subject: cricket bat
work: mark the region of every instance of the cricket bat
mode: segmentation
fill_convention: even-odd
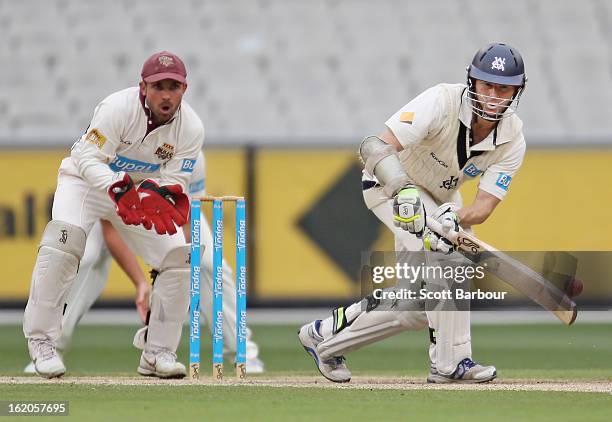
[[[473,262],[486,266],[487,271],[493,274],[528,297],[543,308],[551,312],[566,325],[570,325],[576,320],[577,310],[575,302],[543,276],[522,263],[482,241],[460,228],[456,231],[451,230],[447,232],[443,231],[441,223],[434,219],[427,218],[426,222],[428,227],[437,234],[444,237],[453,243],[461,253]]]

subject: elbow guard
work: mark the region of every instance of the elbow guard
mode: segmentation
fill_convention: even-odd
[[[376,136],[368,136],[362,142],[359,149],[359,154],[367,172],[376,177],[383,187],[383,191],[387,196],[392,197],[401,189],[408,184],[413,184],[403,168],[401,164],[395,148]]]

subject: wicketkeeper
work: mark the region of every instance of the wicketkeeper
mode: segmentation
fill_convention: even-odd
[[[69,348],[76,325],[101,295],[107,283],[112,256],[131,281],[136,289],[135,304],[142,322],[146,323],[149,306],[150,286],[134,255],[110,223],[104,220],[94,225],[87,238],[85,251],[76,277],[67,295],[61,326],[61,333],[56,346],[57,351],[62,355]],[[223,267],[224,354],[232,360],[236,352],[236,295],[235,280],[232,269],[224,259]],[[208,328],[212,327],[212,233],[203,212],[201,218],[202,265],[202,278],[205,294],[201,294],[202,308]],[[205,161],[203,152],[199,152],[189,184],[189,195],[198,197],[205,196]],[[247,328],[246,355],[247,373],[254,374],[265,372],[264,364],[259,357],[259,348],[252,338],[252,331]],[[34,363],[30,362],[23,371],[26,373],[35,373]],[[188,222],[182,229],[189,242]],[[143,338],[139,334],[137,344],[141,347]]]
[[[130,249],[159,273],[151,293],[149,329],[138,369],[139,374],[163,377],[185,377],[185,365],[176,360],[176,352],[188,306],[189,288],[189,246],[179,228],[187,222],[189,210],[188,183],[204,138],[204,127],[196,113],[182,98],[187,88],[186,69],[181,59],[172,53],[164,51],[151,56],[143,64],[140,86],[125,89],[110,95],[97,106],[88,129],[72,148],[70,156],[64,159],[60,167],[52,211],[52,219],[45,228],[35,264],[28,303],[25,311],[23,328],[36,372],[43,377],[58,377],[67,371],[56,349],[56,343],[61,331],[61,318],[66,296],[75,277],[85,249],[86,239],[93,225],[101,219],[108,220],[117,230]]]

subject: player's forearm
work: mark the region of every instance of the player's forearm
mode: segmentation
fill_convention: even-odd
[[[478,204],[473,204],[457,211],[457,213],[461,227],[467,229],[474,225],[482,224],[488,218],[491,213],[488,209]]]
[[[474,225],[481,224],[487,220],[501,200],[500,199],[489,193],[481,189],[479,189],[475,199],[471,205],[464,207],[457,211],[457,215],[461,226],[466,229]]]
[[[128,276],[130,280],[136,287],[142,283],[147,283],[146,277],[139,265],[135,256],[110,223],[103,221],[102,224],[105,241],[111,254],[120,267]]]
[[[142,271],[138,263],[133,254],[128,255],[122,255],[118,256],[113,254],[113,257],[116,261],[120,267],[128,276],[128,277],[136,288],[139,284],[146,284],[147,280],[145,275]]]
[[[92,152],[93,147],[81,144],[74,147],[79,149],[78,153],[73,153],[72,157],[75,163],[79,173],[84,180],[93,187],[102,190],[107,190],[114,180],[116,173],[111,170],[106,161],[106,157],[100,153],[94,150]]]
[[[86,161],[84,162],[81,160],[78,165],[79,174],[88,184],[95,188],[106,191],[115,180],[116,182],[116,173],[111,170],[110,169],[107,164],[93,161]]]

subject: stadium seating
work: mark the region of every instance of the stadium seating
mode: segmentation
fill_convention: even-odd
[[[172,2],[157,0],[1,0],[0,19],[5,40],[0,48],[3,72],[0,81],[0,137],[26,132],[80,131],[88,124],[94,105],[109,93],[137,83],[141,64],[150,53],[167,48],[182,56],[188,65],[190,87],[186,99],[201,114],[210,136],[250,141],[316,137],[356,138],[381,128],[386,118],[419,92],[438,82],[464,82],[465,67],[478,47],[490,41],[506,41],[518,47],[525,59],[529,83],[519,110],[527,136],[540,143],[612,142],[612,125],[605,97],[612,91],[612,50],[610,46],[612,7],[607,1],[523,0],[501,3],[488,0],[376,0],[176,0]]]

